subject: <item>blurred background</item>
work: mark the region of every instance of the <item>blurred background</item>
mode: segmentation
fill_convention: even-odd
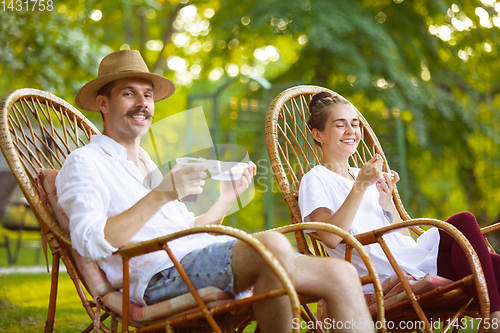
[[[259,166],[254,185],[254,198],[250,203],[226,219],[224,223],[252,232],[288,224],[289,214],[270,169],[264,139],[264,118],[269,104],[278,93],[294,85],[309,84],[325,86],[343,95],[359,109],[378,135],[391,167],[403,177],[398,187],[407,210],[412,217],[430,217],[444,219],[459,211],[472,211],[482,226],[500,221],[500,112],[500,65],[499,61],[500,3],[494,0],[227,0],[127,0],[99,1],[67,0],[23,1],[5,0],[0,3],[0,96],[19,88],[34,88],[51,92],[74,105],[74,97],[81,86],[96,77],[99,62],[108,53],[122,49],[138,49],[152,71],[171,79],[178,88],[172,97],[156,105],[155,123],[191,109],[202,108],[213,144],[238,146]],[[23,274],[25,266],[42,265],[44,260],[36,221],[27,208],[0,154],[0,315],[0,330],[7,332],[39,332],[43,330],[47,310],[50,274]],[[67,275],[61,273],[56,320],[59,332],[79,331],[89,323]],[[177,132],[164,131],[164,141],[175,148],[184,139]],[[102,130],[101,115],[83,111],[85,115]],[[187,135],[185,141],[193,143],[199,138]],[[192,124],[186,117],[178,123]]]
[[[85,1],[73,0],[45,1],[45,10],[28,8],[7,0],[0,4],[0,96],[19,88],[29,87],[48,91],[74,104],[74,95],[83,84],[96,77],[99,61],[108,53],[122,49],[136,49],[141,52],[151,71],[171,79],[178,87],[174,96],[156,105],[155,122],[189,109],[202,107],[214,143],[242,145],[259,168],[255,183],[255,197],[251,203],[226,219],[226,224],[253,232],[289,223],[289,214],[270,169],[264,139],[264,117],[270,102],[282,90],[299,84],[313,84],[327,87],[343,95],[360,110],[378,135],[392,168],[404,178],[398,185],[405,206],[411,216],[445,219],[459,211],[471,211],[484,226],[500,220],[499,77],[500,2],[489,0],[450,1],[446,0],[288,0],[272,1],[208,0],[204,1],[152,0]],[[4,220],[18,220],[23,208],[8,205],[23,199],[9,194]],[[17,246],[18,233],[4,228],[0,242],[9,238],[11,246]],[[102,130],[100,114],[82,112]],[[166,137],[174,146],[180,139],[178,135],[166,133]],[[5,163],[0,160],[0,167],[5,170]]]

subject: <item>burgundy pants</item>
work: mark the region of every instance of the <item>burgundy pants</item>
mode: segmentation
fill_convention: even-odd
[[[447,221],[459,230],[467,238],[478,255],[485,277],[489,294],[490,302],[490,312],[500,311],[500,296],[498,290],[498,286],[500,283],[500,255],[489,252],[481,232],[474,215],[468,212],[463,212],[450,217]],[[460,279],[472,273],[466,256],[462,249],[459,245],[452,237],[442,230],[440,230],[440,242],[437,263],[437,271],[438,275],[449,279],[456,280]],[[477,293],[474,283],[466,287],[468,291],[473,297],[477,299]]]

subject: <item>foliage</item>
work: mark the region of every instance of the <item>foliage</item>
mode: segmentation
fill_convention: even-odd
[[[262,123],[245,121],[241,119],[263,119],[269,99],[284,88],[298,84],[319,84],[336,90],[355,104],[379,134],[392,167],[408,176],[399,186],[411,216],[430,216],[443,219],[461,210],[471,210],[484,225],[498,220],[500,197],[496,190],[500,182],[498,143],[499,74],[498,49],[500,4],[493,0],[367,0],[345,1],[340,0],[238,1],[201,0],[197,1],[161,0],[78,1],[59,0],[53,12],[0,12],[0,93],[27,86],[48,90],[70,101],[83,83],[95,77],[97,65],[101,57],[112,50],[131,48],[140,50],[152,70],[173,80],[179,89],[174,97],[157,105],[157,120],[187,108],[187,96],[206,96],[192,100],[197,105],[203,104],[212,128],[219,121],[222,144],[235,138],[250,151],[251,159],[258,160],[266,155],[262,142],[251,138],[263,135]],[[244,225],[263,226],[261,217],[252,221],[252,215],[262,217],[268,208],[260,202],[248,207],[253,213],[240,215]],[[220,101],[219,119],[213,119],[213,94],[231,80],[236,80]],[[265,78],[273,84],[269,91],[259,84],[235,79],[238,75]],[[287,214],[281,214],[280,198],[277,192],[274,198],[276,224],[287,223]],[[245,115],[243,105],[253,98],[261,102],[251,117]],[[404,130],[403,145],[397,141],[397,128]],[[237,136],[229,134],[236,129],[240,132]]]
[[[491,204],[499,179],[497,168],[499,160],[496,145],[498,141],[498,111],[495,101],[498,79],[491,73],[498,69],[495,59],[497,55],[498,27],[482,28],[476,8],[485,8],[482,2],[421,1],[361,1],[354,2],[324,1],[291,1],[270,6],[265,2],[245,2],[237,4],[235,12],[246,13],[253,25],[245,27],[229,14],[229,2],[220,8],[221,16],[214,16],[214,28],[220,23],[222,31],[238,31],[239,43],[245,45],[266,36],[271,39],[273,35],[292,35],[296,40],[307,35],[307,43],[300,51],[300,56],[289,68],[273,79],[272,83],[301,81],[330,87],[350,99],[365,115],[378,133],[385,132],[393,116],[401,116],[405,123],[410,188],[402,193],[412,215],[444,218],[460,210],[472,210],[482,223],[494,222],[498,213],[498,204]],[[430,33],[443,27],[451,27],[452,34],[440,38]],[[465,22],[469,17],[474,27],[459,32],[456,21]],[[272,21],[286,22],[286,28],[280,31]],[[486,7],[492,17],[498,16],[492,7]],[[389,156],[399,154],[396,150],[388,151]],[[281,55],[287,51],[280,49]]]

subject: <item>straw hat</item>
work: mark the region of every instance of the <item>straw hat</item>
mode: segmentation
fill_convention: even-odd
[[[89,82],[82,87],[77,94],[75,99],[76,105],[80,108],[88,111],[99,112],[99,108],[96,104],[97,93],[103,86],[112,81],[123,78],[143,78],[152,82],[154,90],[154,102],[160,101],[172,95],[175,90],[174,84],[169,80],[157,74],[150,73],[146,64],[137,50],[124,50],[112,53],[103,58],[99,66],[98,74],[97,78]]]

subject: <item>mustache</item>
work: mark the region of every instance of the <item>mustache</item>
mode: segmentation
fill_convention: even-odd
[[[144,114],[147,118],[151,118],[154,119],[154,118],[151,114],[147,109],[139,109],[141,108],[137,109],[131,110],[126,113],[126,116],[132,116],[138,114]]]

